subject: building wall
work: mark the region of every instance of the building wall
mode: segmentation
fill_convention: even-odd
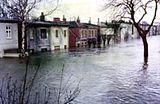
[[[126,41],[131,39],[135,39],[139,38],[139,35],[136,28],[131,24],[125,23],[121,23],[120,28],[122,29],[120,31],[121,41]]]
[[[80,35],[79,37],[80,33],[80,29],[78,28],[70,28],[69,31],[69,48],[73,48],[77,47],[77,44],[79,43],[79,39]]]
[[[97,37],[97,29],[84,29],[86,28],[80,30],[80,35],[81,39],[93,38]]]
[[[27,45],[28,49],[31,49],[35,51],[41,51],[46,50],[46,51],[50,50],[50,29],[47,27],[39,27],[35,28],[29,28],[27,32],[28,47]],[[45,32],[45,35],[42,36],[42,30],[46,31]]]
[[[105,45],[107,45],[107,41],[109,41],[107,39],[108,35],[112,35],[112,37],[110,41],[110,44],[113,44],[115,39],[114,35],[115,36],[117,35],[114,33],[114,29],[113,28],[109,28],[105,26],[104,26],[100,28],[100,32],[102,40],[102,44],[103,43],[103,40],[105,37],[106,41]],[[103,45],[103,44],[100,45],[104,46]]]
[[[114,35],[114,29],[113,28],[109,28],[105,27],[107,28],[103,27],[100,29],[100,33],[104,35]]]
[[[97,29],[91,28],[84,28],[80,29],[80,46],[86,46],[87,44],[88,39],[92,39],[95,38],[96,40],[97,36]]]
[[[0,41],[0,50],[12,49],[17,48],[18,50],[18,24],[16,23],[0,23],[0,38],[1,36]],[[7,31],[10,31],[10,37],[7,37]],[[5,28],[10,27],[10,30]]]
[[[51,31],[50,29],[51,33],[51,44],[50,42],[51,46],[51,50],[62,49],[67,49],[69,46],[69,33],[68,29],[69,31],[68,27],[51,27]],[[57,31],[58,33],[55,32]],[[57,34],[57,36],[55,35]]]
[[[134,33],[132,29],[132,24],[125,23],[121,23],[120,25],[121,31],[120,30],[121,41],[126,41],[133,38],[134,37]]]

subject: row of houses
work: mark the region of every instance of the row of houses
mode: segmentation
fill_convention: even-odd
[[[127,22],[117,22],[113,21],[109,23],[105,22],[99,22],[99,18],[98,20],[98,24],[92,24],[90,19],[88,23],[83,23],[81,22],[79,17],[74,21],[67,21],[64,15],[62,20],[59,18],[55,18],[54,17],[52,21],[47,21],[46,22],[45,17],[42,12],[39,20],[36,20],[28,21],[26,27],[25,44],[25,48],[28,52],[32,52],[50,51],[62,49],[66,49],[80,47],[96,47],[105,46],[105,44],[109,44],[110,40],[115,42],[120,41],[126,41],[130,39],[140,38],[135,28],[131,23]],[[8,19],[0,19],[0,36],[1,34],[0,43],[0,57],[3,57],[6,52],[12,52],[8,50],[16,50],[18,53],[21,48],[21,26],[19,22],[20,21]],[[149,35],[156,35],[157,31],[157,26],[153,26]],[[148,25],[142,25],[144,28]]]

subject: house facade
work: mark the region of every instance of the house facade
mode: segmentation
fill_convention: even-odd
[[[69,47],[69,26],[67,22],[66,21],[65,17],[64,16],[62,21],[61,22],[60,18],[54,18],[53,22],[54,26],[53,24],[50,29],[51,36],[50,40],[51,38],[51,50],[64,49],[68,49]]]
[[[105,22],[101,22],[100,27],[100,32],[102,40],[103,45],[102,43],[103,46],[108,45],[116,41],[120,41],[120,33],[119,35],[120,29],[120,23]]]
[[[120,42],[127,41],[131,39],[135,39],[139,38],[139,35],[136,28],[134,27],[132,23],[126,22],[108,22],[110,23],[101,22],[100,31],[102,37],[102,41],[103,43],[105,44],[110,44],[112,41],[112,43],[115,42]],[[104,41],[108,41],[107,42],[104,43],[104,42]],[[108,43],[109,40],[111,42],[109,43]]]
[[[32,22],[30,23],[28,28],[27,29],[27,49],[30,51],[34,52],[45,51],[49,51],[50,49],[50,30],[51,24],[46,22],[36,21],[34,22]]]
[[[153,25],[147,35],[150,36],[158,35],[158,25]],[[143,29],[146,30],[148,29],[149,25],[147,22],[144,21],[140,24]]]
[[[5,50],[14,49],[18,49],[18,22],[14,20],[4,19],[0,19],[0,29],[1,27],[0,32],[0,37],[1,35],[0,42],[0,57],[4,57],[3,56]]]
[[[69,44],[68,39],[69,41],[69,36],[68,29],[69,27],[67,23],[59,20],[61,19],[59,18],[57,20],[57,18],[52,21],[34,21],[30,22],[30,24],[27,33],[27,43],[28,50],[30,50],[32,52],[49,51],[60,49],[67,49],[69,45],[67,44]]]
[[[91,24],[90,22],[88,23],[81,23],[79,18],[78,16],[77,21],[71,21],[69,22],[70,26],[69,31],[69,46],[70,48],[81,47],[88,47],[86,46],[90,47],[92,46],[94,47],[97,41],[98,32],[99,26],[97,25]]]
[[[132,23],[126,22],[124,22],[120,24],[120,33],[119,33],[121,37],[121,41],[127,41],[131,39],[135,39],[139,38],[139,34],[138,34],[137,30]]]

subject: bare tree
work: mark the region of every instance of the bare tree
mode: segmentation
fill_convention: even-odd
[[[146,38],[148,33],[153,25],[154,21],[156,18],[158,8],[159,4],[159,2],[160,0],[106,0],[105,9],[108,9],[113,10],[112,12],[115,17],[116,18],[120,19],[124,18],[122,19],[127,19],[132,20],[133,24],[137,30],[139,34],[142,39],[144,47],[144,65],[147,66],[148,60],[148,45],[147,38]],[[151,15],[148,12],[150,8],[153,12],[153,13],[150,24],[149,25],[147,28],[148,29],[143,29],[140,24],[141,24],[141,23],[144,19],[146,16]]]
[[[2,4],[4,5],[1,5],[1,9],[5,8],[5,12],[6,10],[10,17],[11,17],[15,19],[17,19],[21,22],[22,28],[21,27],[22,31],[22,35],[20,40],[21,42],[21,46],[22,58],[25,54],[25,35],[26,23],[29,19],[31,11],[37,7],[40,3],[43,3],[41,2],[45,0],[42,0],[2,0],[1,3]],[[56,10],[58,6],[59,0],[56,0],[57,1],[56,6],[48,11],[49,12],[45,14],[47,15],[50,15],[51,14]],[[48,0],[46,0],[44,1],[47,3]],[[54,0],[52,0],[54,1],[56,1]],[[4,11],[3,9],[2,11]]]

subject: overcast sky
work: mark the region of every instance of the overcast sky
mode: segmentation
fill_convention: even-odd
[[[103,11],[102,12],[102,8],[104,7],[104,0],[61,0],[60,4],[57,10],[51,15],[46,18],[52,21],[53,17],[58,17],[62,18],[64,14],[68,21],[70,20],[74,20],[79,16],[81,21],[84,22],[88,22],[89,20],[89,18],[91,18],[91,22],[96,24],[98,20],[99,17],[100,19],[100,21],[103,22],[111,20],[109,16],[108,14],[107,16],[107,12]],[[148,20],[147,21],[152,17],[149,16],[144,20]],[[156,21],[158,20],[159,22],[160,19],[158,15],[157,17],[158,19]],[[53,6],[53,4],[49,4],[51,5],[52,8]],[[151,13],[152,13],[152,11],[148,11]],[[47,3],[47,7],[49,7],[48,5]],[[49,9],[51,8],[46,8]],[[38,14],[40,14],[39,12]]]
[[[82,22],[88,22],[90,17],[92,22],[93,23],[97,23],[99,17],[100,18],[102,22],[104,19],[106,22],[106,14],[105,14],[101,11],[103,7],[104,3],[103,0],[62,0],[58,9],[58,10],[53,13],[53,15],[49,16],[49,18],[56,17],[63,17],[64,14],[68,21],[69,20],[73,20],[77,18],[79,16]]]

